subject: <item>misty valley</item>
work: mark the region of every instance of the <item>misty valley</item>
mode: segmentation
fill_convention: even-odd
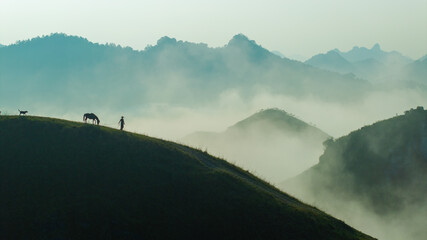
[[[315,55],[303,62],[288,58],[279,52],[268,50],[243,34],[237,34],[223,47],[210,47],[206,44],[183,41],[166,36],[141,51],[119,45],[94,43],[82,37],[54,33],[0,47],[0,239],[286,239],[354,239],[425,240],[427,233],[427,109],[427,55],[419,59],[412,59],[396,51],[385,52],[378,43],[371,47],[355,47],[346,52],[336,49]],[[83,113],[96,113],[97,124],[82,121]]]

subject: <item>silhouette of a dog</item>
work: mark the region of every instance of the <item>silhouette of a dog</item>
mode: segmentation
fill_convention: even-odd
[[[25,115],[29,112],[27,111],[22,111],[18,109],[19,113],[19,115]]]

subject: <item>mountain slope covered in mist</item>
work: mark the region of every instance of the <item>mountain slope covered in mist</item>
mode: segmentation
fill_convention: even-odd
[[[286,58],[286,56],[282,53],[280,51],[274,50],[270,52],[280,57],[281,58]]]
[[[348,100],[356,98],[365,92],[369,85],[361,81],[356,81],[352,76],[345,76],[316,69],[299,62],[276,56],[252,40],[241,34],[235,36],[223,47],[210,49],[207,45],[180,41],[167,37],[160,38],[155,46],[148,46],[143,52],[110,44],[105,45],[92,43],[83,38],[61,34],[52,34],[7,46],[0,49],[0,101],[11,103],[12,110],[19,106],[34,107],[35,104],[60,108],[75,109],[83,106],[116,109],[135,109],[142,105],[167,103],[183,106],[204,106],[218,101],[222,93],[235,90],[243,99],[250,99],[260,91],[296,97],[314,96],[326,100]]]
[[[411,79],[418,84],[419,84],[425,88],[427,88],[427,54],[426,56],[410,64],[406,67],[406,75],[411,76],[410,79]]]
[[[288,181],[282,185],[282,189],[298,196],[308,202],[313,202],[318,206],[374,235],[379,234],[386,239],[401,239],[404,235],[404,239],[424,239],[427,234],[424,224],[427,216],[427,161],[427,111],[420,107],[406,112],[402,115],[367,126],[348,135],[333,141],[328,141],[326,150],[320,158],[318,164],[295,178]],[[367,221],[371,217],[377,219],[377,223],[367,226]],[[359,206],[352,209],[352,205]]]
[[[220,133],[206,132],[197,132],[180,139],[185,143],[204,149],[219,156],[223,156],[230,161],[234,162],[238,165],[255,173],[259,176],[275,183],[280,182],[301,172],[311,166],[317,163],[317,159],[323,149],[322,144],[329,136],[321,130],[302,121],[282,110],[276,109],[266,109],[254,114],[230,127],[225,131]]]
[[[222,239],[348,239],[372,239],[318,210],[302,203],[236,167],[200,151],[170,142],[93,125],[39,117],[10,117],[0,116],[0,165],[2,186],[0,190],[0,239],[181,239],[185,238]]]

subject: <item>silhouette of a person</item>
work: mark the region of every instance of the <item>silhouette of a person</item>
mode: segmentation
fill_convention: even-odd
[[[118,123],[120,124],[120,130],[123,130],[125,124],[124,119],[124,117],[122,116]]]

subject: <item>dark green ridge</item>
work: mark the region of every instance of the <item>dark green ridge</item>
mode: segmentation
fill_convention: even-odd
[[[364,231],[368,231],[382,239],[401,239],[424,240],[427,233],[425,226],[425,216],[427,216],[427,111],[420,106],[404,112],[405,114],[377,122],[371,125],[363,127],[335,140],[330,139],[324,143],[326,148],[323,154],[319,159],[319,163],[296,177],[282,183],[279,187],[289,192],[308,202],[315,202],[318,207],[357,226]],[[370,218],[375,219],[374,225],[367,226],[366,222],[358,220]],[[356,208],[344,208],[336,206],[348,206],[351,201]]]
[[[338,220],[314,208],[304,204],[244,171],[224,161],[197,150],[171,142],[99,126],[49,118],[37,117],[0,116],[0,239],[175,239],[185,238],[200,239],[372,239]]]
[[[300,191],[303,182],[309,192],[317,199],[324,198],[359,201],[364,203],[368,209],[380,215],[392,214],[401,211],[408,203],[414,205],[420,204],[424,205],[427,199],[427,184],[426,180],[427,166],[427,111],[421,107],[407,111],[402,115],[378,122],[355,131],[334,141],[330,140],[325,143],[326,148],[324,154],[319,159],[319,163],[303,173],[284,184],[284,188],[291,189],[294,184]]]

